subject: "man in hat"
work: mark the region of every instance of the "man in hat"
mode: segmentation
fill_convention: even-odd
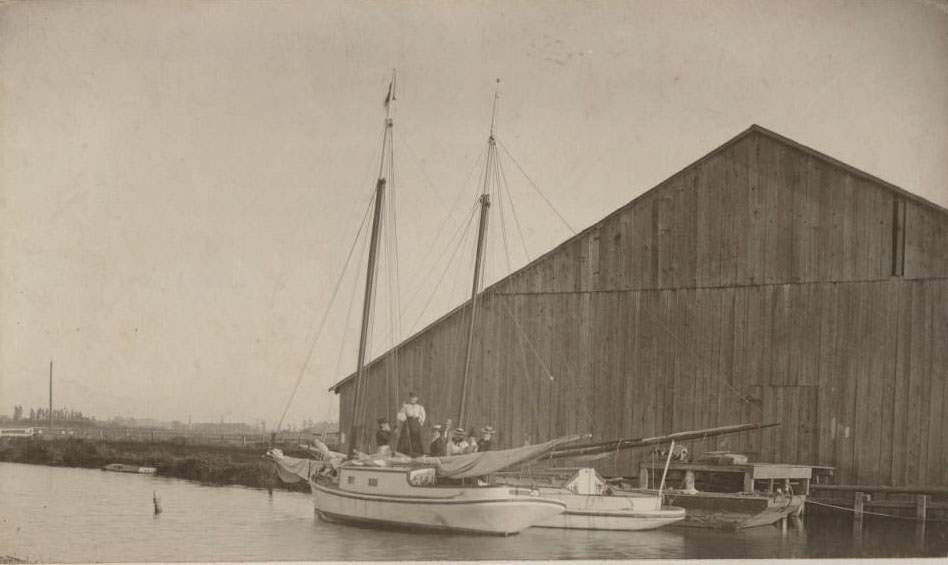
[[[478,451],[487,451],[491,450],[492,446],[492,438],[495,432],[495,430],[490,426],[485,426],[481,431],[481,438],[478,442]]]
[[[466,442],[464,442],[465,431],[463,427],[455,428],[451,443],[448,446],[448,455],[459,455],[464,453],[467,446]]]
[[[473,453],[478,451],[478,444],[476,440],[473,435],[473,431],[467,431],[464,438],[462,442],[462,446],[464,450],[464,453]]]
[[[382,417],[377,420],[378,429],[377,429],[375,437],[377,451],[381,449],[382,447],[390,445],[391,437],[391,426],[386,418]]]
[[[432,430],[434,434],[434,438],[429,445],[429,449],[428,451],[431,456],[440,457],[446,455],[445,449],[444,438],[442,434],[442,425],[438,424],[433,426]]]
[[[419,403],[419,396],[414,392],[410,392],[408,399],[397,412],[397,419],[400,424],[400,429],[398,441],[398,452],[406,454],[412,457],[423,455],[424,451],[422,436],[422,427],[426,418],[425,407]]]

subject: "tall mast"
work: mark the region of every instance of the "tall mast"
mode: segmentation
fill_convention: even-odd
[[[489,186],[491,175],[496,159],[496,144],[494,136],[494,127],[499,90],[499,78],[494,95],[483,186],[480,198],[480,215],[473,281],[470,303],[470,313],[460,400],[458,420],[458,426],[463,427],[466,413],[466,398],[470,373],[471,358],[478,301],[478,295],[480,290],[482,262],[485,249],[485,240],[487,228],[488,213],[490,205]]]
[[[364,366],[372,315],[378,246],[381,232],[381,215],[386,183],[384,172],[386,150],[391,141],[393,122],[391,115],[391,105],[395,100],[395,73],[394,70],[385,101],[386,117],[379,171],[374,200],[373,220],[367,269],[360,338],[358,353],[354,400],[348,445],[348,453],[351,458],[360,443],[363,427],[364,409],[363,394]]]

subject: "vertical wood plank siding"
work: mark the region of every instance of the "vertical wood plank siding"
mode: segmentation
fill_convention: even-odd
[[[758,460],[833,465],[844,482],[901,485],[948,485],[948,256],[948,212],[834,160],[755,126],[554,250],[485,291],[477,325],[468,426],[494,425],[501,446],[515,446],[569,433],[592,433],[598,439],[647,435],[744,422],[781,421],[779,428],[688,444],[692,453],[720,448],[745,451]],[[394,414],[385,390],[385,374],[398,362],[399,396],[418,391],[433,423],[456,417],[468,308],[460,307],[399,346],[397,356],[383,355],[368,368],[367,421]],[[637,462],[650,454],[632,450],[601,462],[605,472],[635,475]],[[352,380],[338,384],[342,429],[349,429]]]

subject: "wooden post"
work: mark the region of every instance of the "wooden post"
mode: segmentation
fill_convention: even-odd
[[[744,473],[743,486],[743,491],[746,493],[754,493],[754,485],[753,470],[749,470]]]
[[[928,495],[920,494],[916,496],[916,519],[917,519],[923,522],[926,520],[927,511]]]
[[[861,540],[864,511],[864,503],[868,497],[862,492],[856,492],[854,496],[853,533],[855,538]]]
[[[927,511],[928,495],[916,495],[916,518],[918,521],[915,528],[915,533],[916,543],[919,548],[924,548],[926,531],[926,517]]]
[[[658,495],[661,502],[662,491],[664,490],[667,473],[675,446],[675,442],[676,441],[672,440],[669,446],[668,454],[663,471],[662,477],[660,482]]]

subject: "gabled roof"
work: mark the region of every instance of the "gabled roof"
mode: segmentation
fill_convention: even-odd
[[[814,158],[842,169],[851,175],[870,181],[922,206],[948,216],[948,210],[934,203],[870,174],[756,124],[752,125],[713,150],[693,162],[598,221],[484,290],[485,294],[514,277],[540,263],[596,228],[613,216],[620,214],[663,187],[669,180],[707,161],[751,135],[760,135],[804,153]],[[393,349],[397,350],[428,332],[466,306],[466,302],[448,312],[397,345]],[[327,390],[338,393],[340,388],[356,377],[353,373],[334,384]],[[370,367],[386,356],[387,351],[368,363],[366,367]]]

